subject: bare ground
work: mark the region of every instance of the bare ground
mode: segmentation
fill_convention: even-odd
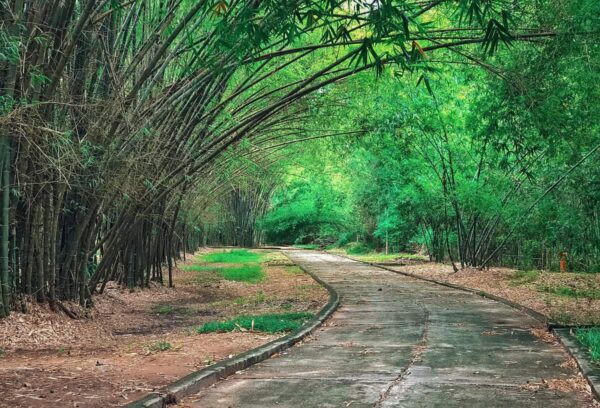
[[[317,311],[327,300],[327,292],[308,276],[297,269],[280,253],[268,252],[269,261],[263,266],[268,279],[256,285],[215,279],[177,268],[174,275],[175,290],[156,285],[149,289],[131,293],[116,286],[109,287],[105,293],[95,298],[96,304],[87,318],[75,320],[51,311],[46,307],[30,302],[28,314],[15,313],[0,322],[0,407],[101,407],[120,406],[161,387],[191,372],[238,353],[248,350],[275,339],[276,335],[248,332],[198,334],[193,330],[205,321],[226,319],[242,314],[290,311]],[[165,351],[160,351],[167,343],[170,347]]]

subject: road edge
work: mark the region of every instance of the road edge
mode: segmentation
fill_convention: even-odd
[[[591,360],[589,350],[580,343],[572,332],[573,328],[553,328],[552,331],[563,347],[575,361],[580,371],[590,386],[593,396],[600,401],[600,365],[595,365]]]
[[[247,368],[291,347],[306,337],[323,324],[323,322],[333,314],[339,305],[340,299],[339,295],[333,287],[302,266],[291,260],[286,251],[282,249],[282,253],[304,272],[326,289],[329,293],[329,301],[310,321],[306,323],[298,330],[278,339],[200,370],[192,373],[165,387],[162,391],[149,394],[142,398],[125,405],[124,408],[163,408],[175,403],[182,398],[198,392],[202,389],[214,384],[239,371]]]

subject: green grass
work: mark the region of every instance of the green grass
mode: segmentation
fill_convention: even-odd
[[[600,327],[595,328],[587,329],[577,329],[575,333],[578,340],[585,346],[589,349],[591,356],[592,360],[598,362],[600,361]]]
[[[357,253],[353,253],[349,250],[347,250],[347,254],[351,255],[355,258],[367,262],[372,262],[376,263],[389,262],[394,261],[400,259],[406,259],[426,261],[428,259],[421,255],[414,254],[408,253],[391,253],[387,254],[378,252]]]
[[[211,272],[219,275],[223,279],[242,282],[253,283],[261,282],[266,277],[260,265],[245,264],[241,266],[229,267],[219,267],[203,265],[188,265],[183,270],[201,272]],[[202,273],[198,275],[198,282],[203,283],[211,280],[211,275]]]
[[[540,271],[530,270],[532,271],[519,271],[521,270],[515,272],[511,278],[510,285],[513,286],[517,286],[526,284],[531,283],[537,280],[540,274]]]
[[[200,264],[188,265],[183,268],[188,271],[204,272],[197,275],[197,279],[199,283],[206,283],[219,277],[226,280],[251,283],[258,283],[264,279],[265,275],[259,263],[266,259],[262,254],[258,254],[245,249],[222,252],[216,252],[203,255],[198,258],[199,262],[204,262],[210,264],[241,264],[238,266],[223,266]]]
[[[217,271],[224,279],[232,281],[244,282],[251,283],[257,283],[263,280],[265,276],[262,269],[259,265],[244,265],[240,267],[228,268],[221,268]]]
[[[373,248],[366,245],[362,243],[354,243],[347,246],[346,252],[351,255],[366,254],[373,251]]]
[[[320,246],[316,244],[299,244],[297,245],[293,245],[293,247],[301,249],[308,249],[312,250],[320,248]]]
[[[600,299],[600,290],[578,290],[571,287],[561,285],[557,287],[541,286],[538,289],[539,291],[556,295],[574,298]]]
[[[245,249],[240,249],[238,250],[234,250],[223,252],[215,252],[203,255],[199,258],[203,261],[209,263],[235,263],[244,264],[249,263],[260,262],[263,260],[263,256]]]
[[[152,352],[162,352],[167,351],[172,349],[172,345],[168,342],[164,340],[162,340],[154,343],[149,346],[149,350]]]
[[[254,322],[254,331],[273,333],[291,331],[295,330],[301,327],[304,322],[314,316],[310,313],[286,313],[284,314],[268,314],[256,316],[241,316],[231,320],[218,322],[217,321],[205,323],[197,329],[197,333],[226,332],[243,329],[252,330],[252,322]]]
[[[302,274],[304,273],[302,269],[295,265],[289,265],[291,266],[286,266],[284,267],[284,271],[289,274],[294,275]]]

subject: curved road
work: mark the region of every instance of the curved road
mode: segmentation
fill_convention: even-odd
[[[568,356],[560,346],[543,342],[531,333],[531,328],[539,325],[535,320],[505,305],[463,292],[406,277],[337,256],[307,251],[288,251],[290,258],[334,286],[341,296],[341,305],[336,313],[306,341],[281,355],[258,364],[188,398],[182,406],[210,408],[238,407],[259,408],[276,407],[297,408],[352,407],[583,407],[592,406],[591,398],[584,392],[561,392],[553,385],[577,375],[576,371],[565,364]]]

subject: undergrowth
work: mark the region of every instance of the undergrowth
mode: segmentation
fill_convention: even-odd
[[[303,249],[307,249],[312,250],[321,248],[320,247],[320,245],[314,244],[297,244],[293,246],[296,248]]]
[[[545,286],[541,286],[537,289],[542,292],[573,298],[599,299],[600,299],[600,290],[596,289],[588,290],[580,290],[570,287],[561,285],[556,287]]]
[[[600,362],[600,327],[595,328],[587,329],[577,329],[575,334],[578,340],[585,346],[589,349],[591,357],[593,361]]]
[[[295,330],[301,327],[304,322],[314,316],[310,313],[300,313],[269,314],[254,316],[241,316],[231,320],[218,322],[219,321],[208,322],[197,328],[197,333],[225,332],[229,332],[237,330],[243,331],[252,330],[260,332],[273,333],[291,331]]]
[[[152,352],[162,352],[167,351],[172,349],[172,346],[168,341],[162,340],[154,343],[149,346],[149,350]]]

